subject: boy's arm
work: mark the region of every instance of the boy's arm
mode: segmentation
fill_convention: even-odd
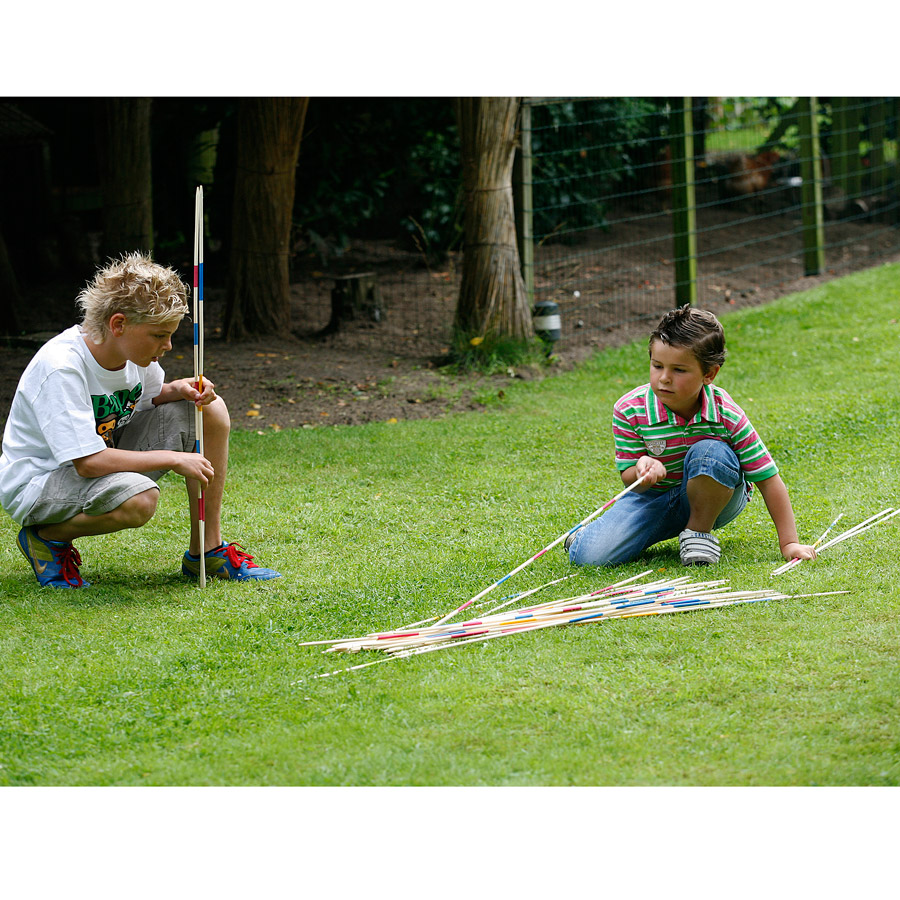
[[[212,464],[203,456],[197,453],[161,450],[133,451],[107,448],[96,453],[72,460],[73,466],[79,475],[86,478],[94,478],[119,472],[130,472],[145,473],[163,470],[169,470],[185,477],[195,479],[205,486],[214,478],[214,470]]]
[[[106,448],[96,453],[71,460],[76,471],[81,477],[94,478],[118,472],[130,472],[145,473],[163,470],[173,471],[182,476],[196,480],[206,487],[214,478],[214,469],[209,460],[197,453],[159,450],[155,451],[134,451]],[[202,393],[197,391],[194,380],[185,378],[164,383],[156,397],[151,401],[154,405],[186,399],[200,406],[210,404],[216,397],[213,382],[204,379]]]
[[[189,400],[200,406],[209,404],[216,398],[215,387],[213,383],[204,378],[202,394],[196,389],[194,379],[184,378],[162,384],[159,394],[151,400],[155,406],[184,399]]]
[[[214,469],[209,460],[199,454],[175,451],[130,451],[107,447],[97,453],[71,460],[77,473],[83,477],[93,478],[118,472],[132,472],[143,473],[165,470],[173,471],[180,475],[197,480],[205,487],[214,479]],[[193,402],[198,406],[204,406],[216,399],[215,386],[211,381],[204,379],[202,393],[197,390],[193,379],[185,378],[163,383],[159,393],[152,400],[153,406],[185,399]]]
[[[776,529],[782,554],[785,559],[790,560],[795,558],[810,559],[817,558],[814,547],[799,544],[794,513],[786,487],[780,476],[776,474],[766,479],[756,482]]]

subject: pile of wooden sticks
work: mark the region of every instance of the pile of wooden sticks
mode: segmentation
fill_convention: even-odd
[[[687,576],[636,584],[638,580],[651,574],[651,569],[638,575],[589,593],[486,615],[457,624],[438,623],[430,626],[414,625],[388,632],[373,633],[357,638],[318,642],[329,644],[325,652],[358,652],[364,650],[378,650],[399,658],[456,647],[555,626],[583,624],[617,618],[656,615],[746,603],[785,599],[791,596],[771,589],[732,591],[726,588],[726,579],[692,583]],[[363,668],[373,662],[351,668]]]
[[[821,543],[838,521],[842,518],[843,514],[838,516],[812,546],[820,553],[825,550],[841,542],[858,535],[874,527],[887,521],[900,513],[900,509],[895,509],[889,507],[839,534],[826,543]],[[802,558],[795,558],[776,569],[771,573],[773,577],[784,573],[794,568],[802,562]]]
[[[520,602],[538,591],[574,576],[557,579],[541,587],[517,595],[481,616],[451,625],[449,621],[583,527],[640,484],[641,477],[586,518],[507,574],[441,618],[437,617],[387,632],[371,633],[361,637],[307,642],[311,644],[328,645],[324,652],[355,653],[364,650],[382,650],[387,656],[375,661],[316,676],[321,677],[359,669],[392,659],[456,647],[554,626],[581,624],[618,618],[655,615],[754,602],[849,593],[844,591],[791,595],[768,589],[741,591],[728,591],[726,579],[693,583],[686,577],[636,584],[652,570],[585,594],[499,612],[516,600]],[[823,544],[823,540],[842,516],[837,517],[813,546],[824,550],[900,513],[900,509],[888,508]],[[778,575],[800,562],[796,558],[771,574]]]

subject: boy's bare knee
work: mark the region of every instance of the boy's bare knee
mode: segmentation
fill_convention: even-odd
[[[203,408],[204,422],[205,429],[210,427],[224,431],[229,431],[231,423],[230,416],[226,403],[221,397],[218,397]]]
[[[733,493],[734,488],[728,486],[707,475],[698,475],[688,479],[687,486],[689,496],[729,496]]]
[[[152,488],[131,497],[114,511],[120,520],[122,528],[137,528],[147,524],[153,516],[157,508],[159,497],[159,490]]]

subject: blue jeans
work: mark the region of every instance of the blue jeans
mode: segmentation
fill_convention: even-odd
[[[685,457],[684,472],[681,483],[665,492],[628,493],[599,518],[577,531],[569,550],[570,561],[577,565],[609,566],[631,561],[649,546],[677,536],[684,530],[690,517],[690,508],[687,496],[687,484],[690,479],[702,475],[710,476],[719,483],[734,489],[733,495],[715,522],[714,528],[719,528],[736,518],[749,501],[750,489],[743,476],[737,456],[725,442],[714,440],[703,440],[691,446]]]

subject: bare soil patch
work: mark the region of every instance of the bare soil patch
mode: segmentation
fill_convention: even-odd
[[[219,337],[225,293],[206,287],[206,375],[214,381],[230,408],[235,429],[256,430],[321,427],[430,418],[461,410],[484,409],[487,398],[500,392],[514,379],[535,379],[572,367],[595,351],[644,337],[652,324],[672,303],[672,268],[668,216],[659,215],[593,238],[578,251],[593,251],[617,243],[616,280],[603,281],[602,265],[574,267],[558,294],[563,320],[563,340],[556,345],[554,364],[487,376],[450,374],[444,367],[458,281],[458,257],[437,268],[427,266],[419,255],[401,252],[388,242],[357,243],[343,259],[341,272],[377,270],[385,316],[379,321],[352,322],[336,334],[321,339],[312,336],[328,322],[332,281],[328,274],[312,269],[296,272],[292,290],[292,318],[297,332],[274,339],[225,344]],[[701,292],[701,305],[718,312],[759,304],[867,266],[898,260],[896,230],[877,223],[830,223],[831,266],[822,276],[802,277],[796,234],[771,235],[772,228],[750,218],[721,230],[714,252],[716,267],[731,273],[720,278],[707,273]],[[74,322],[74,296],[80,284],[37,286],[28,296],[30,334],[27,341],[0,347],[0,424],[4,424],[20,374],[41,341]],[[170,379],[192,374],[191,330],[185,322],[163,364]],[[646,242],[658,239],[660,251],[648,263]],[[605,309],[604,290],[616,294],[615,309]],[[628,246],[633,246],[634,266],[627,265]],[[579,283],[585,289],[580,300],[572,299]],[[592,309],[605,318],[590,319]]]

